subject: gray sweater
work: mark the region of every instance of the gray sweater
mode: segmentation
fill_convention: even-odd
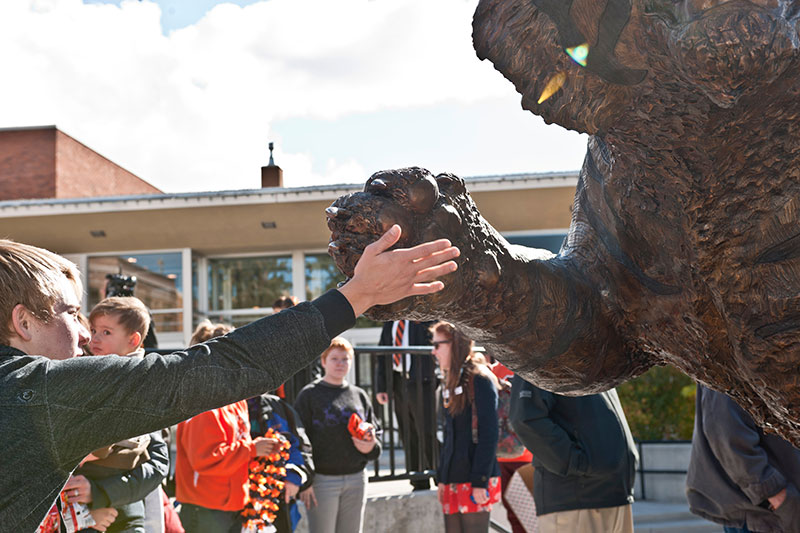
[[[0,532],[33,532],[51,507],[69,476],[88,453],[126,438],[151,432],[174,424],[196,414],[275,389],[286,379],[309,364],[328,346],[330,339],[354,324],[353,310],[343,295],[333,289],[313,302],[301,304],[238,329],[226,336],[165,356],[151,354],[143,358],[109,356],[80,358],[58,361],[24,353],[6,346],[0,346],[0,451]]]
[[[775,435],[767,435],[754,422],[751,416],[726,395],[698,385],[692,451],[687,478],[687,498],[692,512],[712,521],[731,527],[742,528],[746,525],[750,531],[761,533],[784,532],[800,532],[800,495],[796,489],[800,484],[800,452],[786,441]],[[787,488],[787,496],[783,504],[775,511],[769,510],[767,499],[783,489]]]

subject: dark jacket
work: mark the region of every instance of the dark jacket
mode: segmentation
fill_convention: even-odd
[[[355,321],[352,308],[342,294],[334,290],[311,302],[301,304],[238,329],[227,335],[169,355],[150,354],[143,358],[108,356],[75,358],[61,361],[24,353],[8,346],[0,346],[0,446],[4,453],[0,465],[0,531],[33,532],[51,508],[71,473],[88,453],[126,438],[158,430],[205,411],[277,388],[286,378],[312,362],[330,344],[330,339],[353,325]]]
[[[562,396],[537,388],[516,375],[513,379],[510,419],[518,437],[533,454],[534,474],[534,497],[537,513],[541,515],[568,510],[606,508],[633,503],[634,478],[638,457],[628,425],[615,390],[587,396],[575,397]]]
[[[474,397],[477,419],[477,444],[473,442],[472,421],[472,405],[467,401],[465,408],[454,417],[445,409],[444,441],[441,450],[437,479],[439,483],[470,483],[475,488],[486,488],[490,477],[500,476],[499,467],[496,458],[496,451],[498,440],[498,419],[497,412],[498,392],[493,382],[485,376],[477,375],[474,378]]]
[[[726,395],[698,385],[692,451],[687,478],[687,498],[692,512],[707,519],[730,527],[741,528],[745,526],[751,531],[762,533],[800,531],[800,496],[797,489],[800,484],[800,451],[778,436],[765,434],[745,411]],[[783,489],[787,488],[787,498],[776,511],[769,510],[767,499]]]
[[[426,354],[422,355],[412,353],[410,369],[407,381],[408,385],[414,385],[420,381],[424,383],[434,383],[436,379],[435,370],[436,366],[434,356]],[[409,320],[408,332],[409,346],[429,346],[431,341],[431,334],[429,329],[433,322],[416,322]],[[387,368],[392,373],[392,354],[386,354],[377,356],[376,368],[375,393],[387,392]],[[394,344],[392,334],[393,322],[384,322],[379,343],[380,346],[390,346]]]
[[[160,431],[150,433],[150,441],[147,447],[148,459],[132,469],[123,471],[94,465],[90,462],[85,463],[74,472],[83,475],[90,481],[92,501],[88,506],[92,509],[112,507],[118,511],[118,515],[107,531],[111,533],[132,530],[135,526],[144,527],[145,519],[145,511],[144,498],[159,487],[161,482],[169,472],[169,452]]]

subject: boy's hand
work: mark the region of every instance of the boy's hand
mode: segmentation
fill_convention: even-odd
[[[303,503],[307,509],[309,509],[317,505],[317,501],[314,492],[313,487],[309,487],[309,488],[300,493],[300,498]]]
[[[114,522],[118,514],[117,510],[113,508],[102,508],[89,511],[96,524],[92,528],[102,532],[106,532],[108,527]]]
[[[353,277],[338,290],[348,299],[356,317],[375,305],[385,305],[413,295],[420,295],[433,293],[442,289],[444,284],[436,279],[457,269],[457,264],[451,260],[459,255],[459,250],[451,245],[450,241],[443,239],[422,244],[406,249],[388,250],[400,239],[401,231],[400,225],[394,225],[376,241],[366,247],[354,270]]]
[[[474,502],[478,505],[482,505],[486,504],[489,500],[488,494],[488,490],[484,488],[480,488],[474,487],[472,490],[472,498]]]
[[[351,437],[353,441],[354,445],[359,452],[363,454],[367,454],[372,451],[376,444],[376,441],[371,433],[369,438],[365,440],[359,439],[355,437]]]
[[[279,447],[279,443],[278,439],[261,437],[258,437],[252,440],[255,444],[256,454],[258,456],[267,456],[272,454],[278,451]]]
[[[90,503],[94,500],[92,498],[91,485],[87,478],[82,475],[74,475],[70,477],[62,490],[68,502],[73,503]]]
[[[299,490],[299,486],[291,482],[287,481],[285,483],[285,501],[288,505],[293,498],[295,498]]]

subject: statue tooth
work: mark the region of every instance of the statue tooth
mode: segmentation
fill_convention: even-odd
[[[550,76],[539,98],[537,103],[540,104],[549,98],[559,90],[563,85],[566,79],[566,72],[560,71]]]

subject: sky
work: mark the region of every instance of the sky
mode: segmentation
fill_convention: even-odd
[[[375,171],[412,165],[463,176],[578,170],[585,154],[586,137],[549,124],[520,107],[521,97],[488,61],[479,61],[471,45],[471,19],[478,0],[159,0],[3,0],[0,4],[0,110],[0,128],[52,125],[168,193],[259,188],[261,167],[269,160],[268,142],[275,142],[275,162],[283,168],[285,187],[363,182]]]

